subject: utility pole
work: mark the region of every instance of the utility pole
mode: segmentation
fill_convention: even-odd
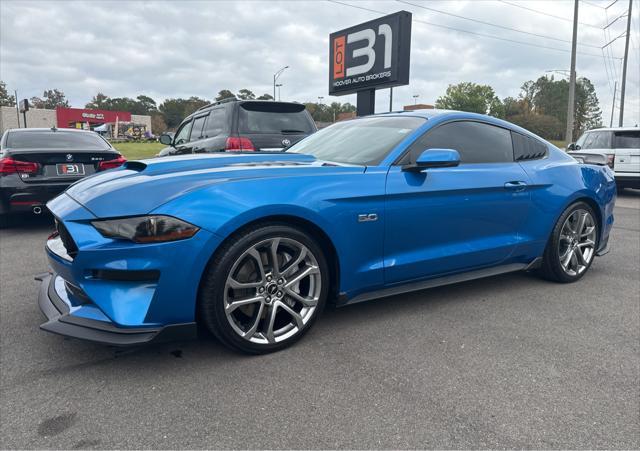
[[[578,22],[578,8],[579,2],[578,0],[574,0],[574,11],[573,26],[572,45],[571,58],[570,79],[568,100],[567,123],[565,138],[567,145],[573,141],[574,114],[575,102],[575,95],[576,73],[575,69],[576,65],[577,28]]]
[[[14,90],[15,98],[15,104],[16,108],[17,120],[18,128],[20,128],[20,118],[18,101],[18,97],[17,90]]]
[[[629,45],[630,37],[630,31],[632,12],[632,6],[633,0],[629,0],[629,7],[628,11],[626,37],[624,58],[623,65],[622,81],[621,85],[620,108],[619,123],[619,127],[623,127],[624,105],[625,97],[626,79],[628,56]]]
[[[615,81],[614,84],[614,88],[613,99],[611,117],[610,124],[610,128],[613,127],[613,123],[615,107],[616,98],[617,88],[617,81]]]

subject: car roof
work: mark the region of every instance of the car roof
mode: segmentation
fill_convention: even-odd
[[[640,131],[640,127],[603,127],[601,128],[593,129],[583,132],[586,133],[601,131]]]
[[[95,133],[94,131],[78,129],[66,128],[60,128],[53,127],[49,128],[13,128],[7,129],[7,132],[18,132],[22,133],[39,132],[55,132],[86,133]]]

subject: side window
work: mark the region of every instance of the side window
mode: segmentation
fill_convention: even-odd
[[[176,134],[174,140],[174,144],[177,145],[183,144],[187,142],[188,142],[191,130],[192,122],[193,121],[189,121],[181,126],[181,127]]]
[[[202,138],[203,134],[203,127],[206,121],[207,115],[201,116],[194,119],[192,128],[191,133],[190,141],[195,141]]]
[[[211,110],[207,123],[205,127],[204,135],[208,137],[213,137],[218,135],[225,131],[227,127],[227,123],[226,116],[227,112],[226,108],[220,108]]]
[[[469,121],[457,121],[444,124],[426,133],[412,144],[408,153],[410,161],[414,161],[424,150],[431,148],[445,148],[457,150],[460,155],[461,163],[486,163],[513,162],[513,145],[510,131],[499,127],[479,122]],[[401,163],[405,164],[405,157]]]
[[[541,159],[547,156],[548,152],[547,145],[537,139],[514,132],[512,132],[512,136],[514,149],[514,160],[519,161]]]

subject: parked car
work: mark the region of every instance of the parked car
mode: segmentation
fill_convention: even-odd
[[[383,114],[336,123],[300,141],[285,152],[197,155],[129,162],[119,169],[81,181],[47,204],[57,219],[58,235],[50,237],[45,248],[54,274],[44,276],[38,302],[49,320],[41,326],[44,330],[105,343],[127,345],[193,335],[199,322],[228,346],[251,354],[278,350],[296,341],[313,325],[328,300],[341,305],[509,272],[535,269],[554,282],[576,282],[586,274],[596,255],[607,253],[616,193],[614,174],[606,165],[583,164],[528,131],[504,121],[479,114],[428,110]]]
[[[120,166],[126,161],[112,145],[95,132],[71,129],[58,129],[29,128],[25,129],[8,129],[0,138],[0,226],[6,226],[12,213],[25,212],[42,213],[46,202],[83,177],[105,170]]]
[[[623,128],[604,128],[587,131],[574,143],[570,144],[567,149],[569,154],[576,156],[600,153],[606,155],[609,167],[614,170],[616,181],[620,188],[640,188],[640,127],[625,127]]]
[[[303,104],[271,101],[248,101],[229,99],[203,107],[187,117],[179,126],[174,136],[167,134],[161,136],[159,141],[168,146],[160,152],[158,156],[163,156],[210,152],[235,151],[281,151],[317,130],[313,120]]]

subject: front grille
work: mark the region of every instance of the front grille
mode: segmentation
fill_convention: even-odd
[[[68,254],[71,258],[75,258],[78,252],[77,246],[73,239],[64,225],[61,221],[56,220],[56,229],[65,248]]]

